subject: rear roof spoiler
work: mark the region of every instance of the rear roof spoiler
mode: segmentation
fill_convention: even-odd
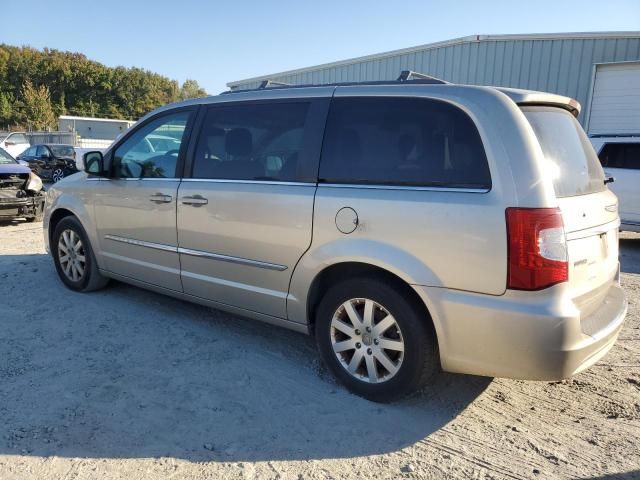
[[[495,87],[495,89],[507,95],[519,106],[533,105],[550,106],[562,108],[570,112],[577,118],[581,110],[581,106],[579,102],[572,98],[550,93],[527,90],[509,88]]]

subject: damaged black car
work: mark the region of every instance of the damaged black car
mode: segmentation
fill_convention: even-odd
[[[41,221],[44,209],[45,195],[41,179],[35,174],[31,172],[30,168],[19,163],[4,150],[0,148],[0,220],[19,217],[24,217],[28,222]]]

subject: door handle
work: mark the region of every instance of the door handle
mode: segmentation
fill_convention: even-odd
[[[160,193],[156,193],[150,196],[150,201],[151,201],[155,203],[169,203],[172,201],[172,197],[173,196]]]
[[[208,199],[205,198],[199,195],[195,195],[193,196],[188,196],[182,197],[182,203],[186,205],[190,205],[196,207],[200,207],[200,206],[208,204]]]

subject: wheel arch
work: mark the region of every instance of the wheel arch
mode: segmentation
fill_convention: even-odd
[[[48,225],[48,241],[50,249],[53,235],[56,227],[61,220],[69,216],[73,216],[79,218],[73,212],[65,208],[59,208],[54,211],[51,214]]]
[[[346,261],[333,264],[320,271],[311,281],[306,301],[306,314],[309,331],[313,335],[315,323],[315,313],[319,303],[327,289],[336,282],[351,278],[367,277],[372,278],[377,278],[388,284],[392,285],[406,296],[421,312],[437,343],[438,338],[436,325],[429,309],[421,297],[409,283],[394,273],[379,266],[364,262]]]

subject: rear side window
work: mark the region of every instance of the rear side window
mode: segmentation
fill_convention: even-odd
[[[360,97],[356,98],[335,98],[332,102],[323,146],[319,177],[322,182],[333,183],[368,184],[490,189],[491,181],[486,155],[477,129],[468,115],[458,108],[448,103],[436,100],[415,98]]]
[[[59,145],[53,145],[49,147],[55,156],[61,158],[74,158],[74,154],[75,152],[73,146]]]
[[[50,157],[50,153],[46,146],[41,145],[37,147],[36,152],[36,156],[41,157],[45,156],[46,157]]]
[[[545,167],[551,175],[557,197],[568,197],[588,194],[603,191],[606,187],[604,183],[604,174],[596,154],[583,129],[574,117],[568,112],[559,108],[547,107],[526,107],[522,109],[537,137],[547,163]]]
[[[600,161],[603,167],[614,168],[631,169],[635,170],[640,169],[640,143],[609,143],[604,146],[599,155]]]
[[[30,147],[24,152],[22,156],[29,156],[27,157],[35,156],[37,147],[33,146],[31,147]]]
[[[298,169],[301,163],[306,120],[310,103],[300,102],[298,103],[268,103],[219,106],[211,107],[206,115],[195,154],[192,174],[194,178],[214,179],[272,181],[295,181],[298,177]]]

